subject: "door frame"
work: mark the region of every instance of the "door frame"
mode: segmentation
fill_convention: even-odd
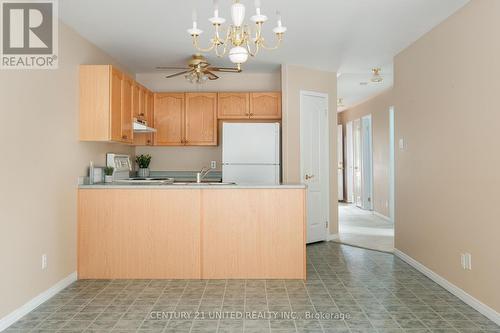
[[[344,176],[345,178],[344,171],[345,170],[344,155],[345,152],[344,147],[345,141],[344,136],[343,125],[338,123],[337,128],[337,168],[338,166],[337,175],[338,197],[338,201],[345,201],[345,181]],[[339,138],[341,141],[339,145],[339,141],[338,143]]]
[[[344,167],[345,173],[345,185],[346,203],[354,203],[354,153],[353,130],[353,121],[349,121],[346,123],[345,138],[345,155],[344,153],[345,159]]]
[[[395,109],[393,105],[389,109],[389,162],[389,217],[394,225],[395,219],[395,148]]]
[[[324,120],[322,123],[324,127],[324,138],[322,138],[324,142],[323,148],[322,150],[325,155],[323,168],[324,172],[324,180],[322,186],[322,192],[324,191],[325,195],[326,205],[324,214],[327,224],[325,230],[325,240],[329,239],[328,238],[330,226],[330,212],[331,208],[330,201],[330,139],[329,112],[329,97],[327,93],[323,93],[305,90],[300,90],[299,95],[299,132],[300,142],[299,146],[300,168],[300,179],[301,183],[304,183],[304,167],[302,151],[303,142],[302,138],[303,128],[303,122],[300,120],[303,119],[303,110],[301,106],[303,96],[307,96],[320,97],[325,99],[326,109],[324,116]],[[306,224],[306,231],[308,226]]]
[[[362,184],[361,188],[362,196],[362,203],[363,209],[372,211],[374,206],[373,197],[373,186],[374,182],[373,175],[373,127],[372,117],[371,114],[361,117],[361,158],[362,174],[361,178]],[[365,127],[364,127],[366,120],[369,124],[368,129],[368,147],[365,146]],[[367,158],[370,162],[370,167],[368,171],[366,170],[365,161]],[[367,192],[367,185],[369,185],[369,189]],[[367,176],[369,176],[368,183],[367,182]]]

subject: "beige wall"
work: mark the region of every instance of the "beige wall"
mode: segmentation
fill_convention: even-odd
[[[339,119],[343,125],[344,129],[343,133],[346,134],[345,127],[346,123],[370,114],[372,115],[373,163],[373,195],[374,211],[388,217],[390,215],[389,210],[389,147],[389,108],[394,104],[392,93],[392,88],[374,97],[339,114]]]
[[[166,73],[140,73],[136,75],[136,79],[143,85],[156,92],[175,92],[208,91],[212,92],[229,91],[281,91],[281,76],[279,71],[274,73],[220,73],[220,79],[214,81],[210,81],[203,85],[194,85],[185,80],[183,76],[171,79],[165,79]],[[137,147],[136,152],[138,154],[148,153],[152,155],[151,169],[157,171],[193,171],[209,165],[212,160],[216,161],[218,166],[219,171],[222,158],[221,134],[219,130],[219,145],[216,147]]]
[[[2,183],[0,190],[0,260],[2,264],[0,278],[0,319],[76,270],[76,193],[78,176],[84,175],[89,161],[93,160],[99,165],[105,164],[105,153],[109,151],[132,153],[133,149],[125,146],[99,143],[79,143],[78,138],[78,65],[86,63],[101,64],[115,63],[112,59],[60,22],[59,29],[59,70],[5,70],[0,72],[0,118],[0,137],[2,157],[0,168]],[[44,253],[48,255],[48,270],[41,271],[41,257]]]
[[[498,256],[500,252],[500,221],[498,208],[500,176],[500,101],[499,97],[500,59],[500,41],[497,36],[500,29],[500,0],[474,0],[401,53],[395,59],[395,103],[396,139],[404,137],[407,143],[407,150],[396,150],[396,212],[395,241],[396,248],[404,252],[500,313],[500,266]],[[472,271],[464,271],[461,267],[459,255],[464,252],[472,253]]]
[[[282,125],[283,165],[283,180],[286,182],[301,182],[300,167],[300,91],[303,90],[319,92],[328,94],[329,101],[330,173],[330,233],[334,234],[338,233],[338,221],[337,162],[336,150],[337,134],[337,107],[336,102],[337,80],[335,72],[328,72],[310,69],[299,66],[291,65],[282,65],[283,113]]]

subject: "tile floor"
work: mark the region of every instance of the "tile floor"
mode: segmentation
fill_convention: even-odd
[[[278,332],[385,332],[389,333],[404,332],[461,332],[465,333],[488,332],[500,332],[499,327],[393,255],[329,242],[308,245],[308,281],[294,280],[130,280],[82,280],[76,282],[8,328],[5,332]],[[257,317],[213,319],[210,314],[226,312],[237,317],[240,312],[253,312]],[[284,314],[269,318],[259,316],[269,312]],[[332,318],[340,313],[346,314],[345,320]],[[195,312],[204,313],[206,317],[194,318]],[[322,318],[305,317],[311,313]],[[174,316],[169,317],[168,312],[175,312]],[[292,310],[296,317],[290,318]]]
[[[374,214],[370,211],[363,210],[351,204],[339,203],[339,240],[341,243],[364,247],[370,249],[374,249],[379,251],[392,252],[394,247],[394,227],[392,223]]]

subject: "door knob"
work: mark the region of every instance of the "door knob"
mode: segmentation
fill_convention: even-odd
[[[306,174],[305,177],[306,181],[307,180],[311,179],[315,177],[314,175],[310,175]]]

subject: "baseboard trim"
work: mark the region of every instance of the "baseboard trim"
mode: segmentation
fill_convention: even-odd
[[[392,221],[389,217],[375,211],[373,211],[373,214],[387,221],[392,223]]]
[[[327,241],[332,241],[341,239],[340,238],[338,233],[336,234],[328,234],[327,237]]]
[[[410,265],[444,288],[470,306],[500,326],[500,313],[499,313],[485,304],[481,302],[460,288],[450,282],[405,253],[397,249],[394,249],[394,254],[401,259]]]
[[[69,275],[45,291],[41,293],[23,305],[4,317],[0,319],[0,332],[4,330],[10,326],[15,322],[33,310],[41,304],[46,301],[65,288],[69,285],[77,280],[77,272],[74,272]]]

